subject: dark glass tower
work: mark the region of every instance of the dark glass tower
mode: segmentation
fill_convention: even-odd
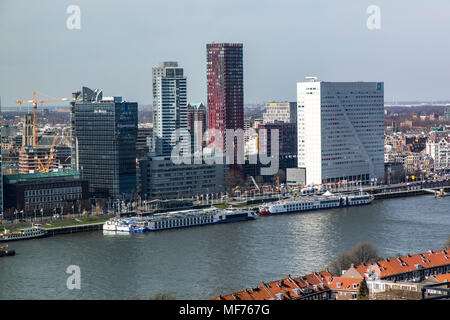
[[[121,97],[102,97],[102,93],[99,89],[93,90],[83,87],[81,92],[74,93],[72,103],[72,134],[76,158],[74,162],[76,169],[80,171],[83,178],[88,180],[90,196],[100,198],[128,199],[132,197],[136,189],[136,144],[138,117],[138,107],[136,102],[124,102]]]
[[[208,114],[208,129],[219,129],[223,134],[223,151],[226,152],[226,138],[224,133],[226,129],[244,129],[244,115],[243,54],[243,45],[239,43],[214,43],[212,44],[207,44],[207,92]]]

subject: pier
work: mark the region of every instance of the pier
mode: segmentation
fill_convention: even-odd
[[[68,226],[49,228],[42,228],[48,232],[48,236],[52,236],[60,234],[68,234],[81,232],[94,231],[98,231],[102,230],[103,222],[99,222],[101,223],[95,223],[79,225]]]

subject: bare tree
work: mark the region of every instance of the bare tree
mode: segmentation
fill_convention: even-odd
[[[357,265],[370,262],[375,261],[379,259],[378,253],[378,249],[374,246],[368,243],[360,242],[351,250],[351,254],[353,261],[354,264]]]
[[[378,255],[378,249],[372,245],[368,243],[360,242],[353,247],[349,252],[344,252],[339,254],[336,260],[332,260],[328,268],[329,272],[335,276],[339,276],[342,275],[342,271],[345,271],[353,265],[359,265],[365,263],[376,261],[380,259]]]
[[[447,250],[448,249],[450,249],[450,235],[449,235],[446,242],[444,243],[443,248]]]
[[[231,194],[233,190],[236,186],[238,186],[242,187],[245,181],[244,181],[242,172],[239,170],[234,168],[230,168],[228,171],[226,180],[227,190]]]
[[[175,296],[171,293],[167,292],[157,292],[152,296],[147,298],[147,300],[175,300]]]
[[[344,253],[339,253],[338,257],[334,260],[331,261],[328,270],[332,275],[336,276],[340,276],[342,275],[342,271],[347,270],[351,265],[353,260],[351,254],[348,252],[342,252]]]

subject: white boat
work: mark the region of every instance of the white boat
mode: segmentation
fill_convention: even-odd
[[[178,228],[182,228],[213,224],[225,223],[242,221],[253,220],[256,218],[254,212],[249,209],[238,209],[224,209],[190,210],[179,212],[170,212],[165,214],[155,215],[149,218],[148,223],[148,227],[149,231],[158,231]]]
[[[5,229],[4,233],[0,235],[0,241],[13,241],[31,239],[43,237],[47,236],[48,232],[45,230],[41,228],[41,225],[35,224],[31,227],[22,229],[18,231],[12,232],[9,231]]]
[[[317,195],[299,196],[286,199],[267,204],[260,207],[259,212],[260,215],[274,215],[279,214],[301,212],[305,211],[318,210],[369,204],[373,201],[374,197],[367,193],[362,193],[346,195],[344,194],[334,194],[327,192],[322,195]]]
[[[106,230],[129,232],[137,232],[158,231],[178,228],[182,228],[222,223],[252,220],[256,218],[255,213],[249,209],[208,209],[204,210],[189,210],[163,213],[141,218],[128,218],[120,219],[114,218],[104,223],[103,229]]]
[[[130,230],[132,226],[129,222],[128,220],[115,218],[105,222],[103,225],[103,230],[109,231],[126,232],[130,232]]]

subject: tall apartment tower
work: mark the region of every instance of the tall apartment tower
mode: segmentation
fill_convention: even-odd
[[[364,184],[383,179],[384,173],[384,82],[320,82],[314,77],[307,77],[309,81],[297,83],[298,167],[305,170],[306,184],[334,183],[341,181],[360,181]]]
[[[152,151],[157,155],[170,155],[175,144],[171,141],[172,133],[177,129],[187,129],[187,99],[186,78],[183,73],[183,68],[179,66],[177,62],[162,62],[159,67],[154,67],[152,71],[153,85],[153,132]]]
[[[226,129],[244,129],[244,94],[243,71],[243,45],[240,43],[213,43],[207,45],[207,96],[208,118],[208,129],[216,129],[223,133],[223,147],[222,151],[226,152],[226,139],[225,135]]]
[[[136,189],[136,143],[138,120],[138,106],[136,102],[124,102],[121,97],[102,97],[102,91],[97,89],[93,90],[83,87],[81,92],[73,93],[71,105],[72,132],[76,158],[75,164],[84,179],[88,180],[90,197],[102,198],[125,199],[132,197]]]

